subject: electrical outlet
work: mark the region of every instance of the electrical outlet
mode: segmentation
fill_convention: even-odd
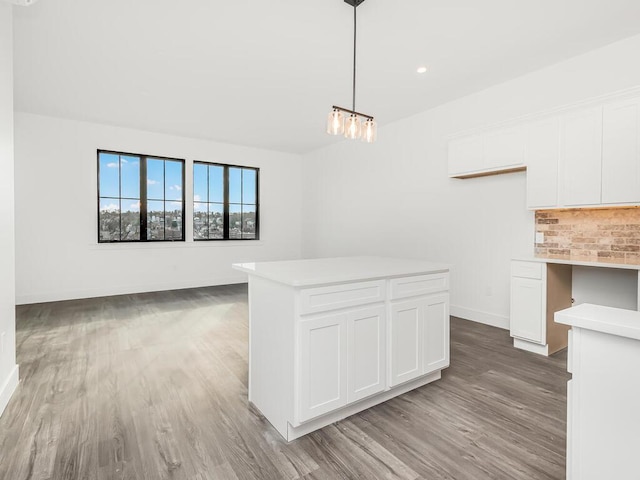
[[[544,242],[544,232],[536,232],[535,237],[535,243],[538,244],[543,244]]]
[[[486,286],[485,291],[485,295],[488,296],[492,296],[492,290],[491,286]]]

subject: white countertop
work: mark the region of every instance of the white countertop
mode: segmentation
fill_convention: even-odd
[[[640,312],[636,311],[590,304],[583,304],[556,312],[554,317],[556,322],[572,326],[633,339],[640,340]]]
[[[602,258],[567,256],[525,256],[513,257],[513,260],[547,263],[565,264],[582,266],[599,267],[623,269],[640,270],[640,263],[630,262],[624,262],[624,260],[618,259],[612,259],[610,260]]]
[[[449,265],[416,260],[380,257],[340,257],[330,258],[233,264],[233,268],[253,275],[296,287],[319,285],[355,281],[412,275],[445,272],[449,271]]]

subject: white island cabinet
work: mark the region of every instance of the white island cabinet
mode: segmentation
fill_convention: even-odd
[[[347,257],[338,258],[235,264],[235,268],[249,275],[249,399],[285,439],[289,441],[396,396],[440,378],[440,371],[449,365],[449,267],[445,265],[421,261],[374,257]]]
[[[640,377],[637,372],[640,361],[640,312],[636,311],[589,304],[583,304],[555,313],[555,321],[571,327],[567,364],[567,368],[572,377],[567,387],[567,480],[600,480],[604,479],[633,480],[640,478],[640,463],[637,456],[640,451],[640,434],[638,430],[640,423]]]

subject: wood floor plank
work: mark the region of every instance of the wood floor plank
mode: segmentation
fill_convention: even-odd
[[[451,318],[451,364],[439,381],[393,399],[287,444],[247,399],[248,316],[246,284],[21,306],[17,312],[17,353],[22,380],[0,421],[0,479],[23,480],[161,480],[282,480],[391,479],[414,480],[560,480],[564,478],[566,413],[566,352],[547,358],[514,349],[507,331]]]

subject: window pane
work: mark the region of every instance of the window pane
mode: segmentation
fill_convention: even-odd
[[[207,203],[194,202],[194,223],[193,225],[194,239],[199,240],[208,239],[207,207]]]
[[[220,166],[209,166],[209,202],[222,203],[224,202],[224,167]]]
[[[131,241],[140,240],[140,204],[139,200],[122,199],[121,202],[122,208],[121,223],[122,225],[121,240]]]
[[[208,202],[207,193],[207,174],[208,166],[203,164],[195,163],[193,164],[194,174],[194,202]]]
[[[220,239],[224,238],[224,219],[223,210],[224,212],[223,204],[209,204],[209,239]]]
[[[256,237],[255,233],[256,233],[256,205],[242,205],[242,238],[247,239],[255,239]]]
[[[140,166],[138,157],[120,156],[121,180],[121,193],[122,197],[133,198],[140,198]]]
[[[182,178],[182,163],[174,161],[165,161],[165,200],[171,200],[182,201],[182,187],[183,183]]]
[[[164,200],[164,161],[155,159],[147,159],[147,198],[151,200]]]
[[[120,214],[119,199],[108,199],[100,198],[99,225],[99,235],[100,241],[120,241]]]
[[[166,202],[165,223],[165,239],[170,240],[177,240],[182,239],[182,202],[175,201]]]
[[[240,205],[229,205],[229,238],[234,239],[238,239],[242,238],[241,228],[242,224],[242,213]]]
[[[257,174],[256,170],[248,169],[243,169],[242,182],[243,180],[242,199],[242,203],[247,204],[256,204],[256,186]]]
[[[165,217],[164,206],[164,201],[148,201],[147,206],[147,240],[164,240],[165,237],[164,232]]]
[[[119,171],[119,159],[118,155],[100,152],[99,157],[99,195],[102,197],[120,197]]]
[[[241,180],[242,170],[238,168],[229,168],[229,203],[241,203],[242,192],[241,194],[242,187]]]

